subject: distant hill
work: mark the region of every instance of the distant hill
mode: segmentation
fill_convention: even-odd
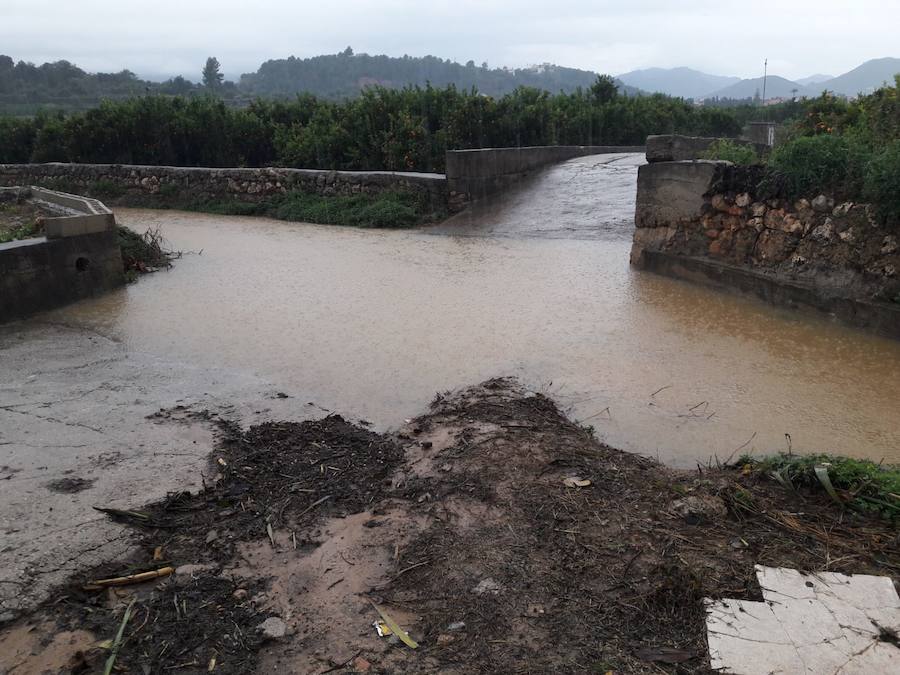
[[[739,77],[713,75],[686,67],[669,68],[651,68],[632,71],[618,76],[619,80],[625,84],[649,92],[657,92],[679,97],[699,99],[704,97],[714,91],[727,87],[740,81]]]
[[[795,80],[799,85],[806,86],[821,83],[834,78],[834,75],[818,74],[813,75]]]
[[[179,76],[160,83],[140,79],[132,71],[124,70],[117,73],[89,73],[64,60],[37,65],[21,61],[15,62],[11,57],[0,54],[0,113],[21,114],[32,114],[39,109],[81,110],[96,106],[104,99],[120,99],[152,93],[176,95],[187,95],[198,92],[201,88]],[[233,85],[222,89],[222,95],[234,95]]]
[[[868,61],[848,72],[810,87],[809,95],[814,96],[819,94],[823,89],[847,96],[870,93],[886,82],[893,83],[895,74],[900,73],[900,58],[892,58],[888,57]]]
[[[478,67],[471,61],[464,65],[432,56],[399,58],[361,54],[355,55],[349,48],[340,54],[319,56],[303,59],[292,57],[264,62],[256,72],[242,75],[238,82],[226,81],[214,92],[232,105],[244,105],[254,97],[292,97],[300,93],[310,93],[323,98],[339,99],[357,95],[367,86],[380,85],[390,88],[428,84],[441,88],[452,84],[461,89],[475,88],[486,95],[501,96],[523,85],[555,93],[589,88],[596,80],[598,73],[548,64],[517,69]],[[117,99],[146,94],[197,96],[210,92],[206,88],[179,76],[160,82],[141,79],[128,69],[117,73],[89,73],[64,60],[37,65],[0,55],[0,113],[31,114],[40,109],[81,110],[98,105],[104,98]],[[617,81],[621,94],[632,95],[642,93]]]
[[[900,58],[882,58],[868,61],[848,72],[836,77],[829,77],[822,75],[815,75],[795,81],[788,80],[776,75],[769,75],[766,84],[766,98],[778,97],[785,98],[793,95],[792,90],[797,89],[796,95],[802,97],[816,97],[826,90],[845,96],[854,96],[861,93],[870,93],[886,82],[892,83],[896,73],[900,73]],[[761,96],[763,87],[763,78],[744,79],[729,86],[711,93],[708,98],[731,99],[745,99],[752,98],[758,90]]]
[[[758,94],[762,97],[764,86],[764,77],[745,79],[710,94],[708,98],[737,99],[751,99]],[[766,98],[792,97],[794,89],[800,95],[804,89],[800,84],[776,75],[769,75],[765,83],[765,94]]]
[[[547,64],[520,69],[490,68],[485,64],[478,66],[471,60],[465,65],[433,56],[417,57],[391,57],[383,55],[353,54],[349,48],[342,53],[304,58],[291,57],[264,62],[256,72],[242,75],[237,86],[244,94],[266,96],[292,96],[299,92],[307,92],[330,98],[342,98],[357,95],[364,87],[376,84],[391,88],[413,85],[424,86],[428,83],[440,88],[453,85],[461,89],[475,88],[482,93],[494,96],[506,94],[521,86],[533,87],[556,93],[561,91],[569,93],[579,87],[587,89],[596,79],[597,73]],[[635,89],[620,84],[620,91],[629,94],[637,93]]]

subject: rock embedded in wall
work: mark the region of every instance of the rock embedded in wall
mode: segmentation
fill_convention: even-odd
[[[757,194],[753,174],[742,184],[739,168],[723,163],[693,162],[669,162],[643,166],[639,180],[632,262],[639,267],[645,264],[645,252],[659,252],[682,259],[708,260],[811,288],[822,297],[892,300],[900,296],[900,245],[897,232],[888,230],[874,218],[870,205],[850,202],[836,203],[829,195],[815,195],[791,201]]]

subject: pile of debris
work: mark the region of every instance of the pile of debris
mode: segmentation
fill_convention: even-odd
[[[754,565],[895,576],[900,568],[898,531],[888,522],[843,510],[826,496],[792,492],[755,472],[716,468],[676,471],[649,459],[608,448],[565,417],[551,400],[507,380],[492,380],[471,389],[436,397],[429,412],[390,435],[379,435],[337,416],[301,423],[270,423],[244,430],[216,419],[221,441],[210,463],[215,473],[201,494],[172,494],[166,501],[132,511],[106,510],[137,531],[137,551],[130,567],[115,563],[79,573],[39,610],[0,631],[0,653],[14,655],[9,673],[34,672],[51,656],[74,672],[100,672],[105,662],[123,672],[392,672],[709,672],[705,598],[763,601]],[[880,640],[896,646],[896,634],[887,626]]]

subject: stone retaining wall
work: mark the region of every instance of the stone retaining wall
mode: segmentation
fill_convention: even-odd
[[[48,163],[18,165],[0,164],[0,185],[28,184],[82,190],[90,194],[103,193],[104,200],[128,202],[129,196],[152,204],[153,200],[184,195],[197,202],[231,199],[255,202],[293,189],[323,195],[376,194],[387,191],[405,190],[420,194],[432,204],[436,212],[446,209],[446,177],[438,174],[391,172],[354,172],[277,168],[207,168],[124,165]]]
[[[600,154],[635,152],[644,152],[644,146],[536,146],[515,148],[496,148],[450,151],[446,155],[446,175],[450,209],[457,212],[468,203],[500,192],[537,169],[577,157]]]
[[[759,169],[736,167],[724,162],[682,161],[651,163],[639,168],[635,224],[631,261],[636,266],[752,293],[777,304],[816,307],[849,322],[900,338],[900,236],[877,222],[868,204],[836,203],[824,195],[792,201],[755,195]]]

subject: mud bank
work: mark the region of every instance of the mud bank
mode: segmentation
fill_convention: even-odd
[[[135,531],[132,558],[78,570],[35,611],[0,630],[0,649],[8,675],[43,671],[100,672],[121,623],[127,607],[132,607],[116,663],[125,672],[243,673],[410,672],[702,672],[708,669],[702,597],[761,600],[753,565],[789,565],[801,570],[896,575],[900,562],[897,532],[889,524],[842,511],[826,498],[787,492],[762,476],[720,469],[675,470],[601,444],[585,429],[569,421],[551,400],[510,380],[492,380],[476,387],[435,397],[428,412],[391,434],[378,434],[335,415],[307,422],[268,422],[245,429],[221,417],[184,407],[156,414],[159,424],[199,421],[214,428],[217,439],[201,491],[173,493],[161,501],[110,515]],[[380,610],[401,626],[418,647],[375,634]],[[142,584],[105,588],[98,580],[164,569],[164,577]]]

